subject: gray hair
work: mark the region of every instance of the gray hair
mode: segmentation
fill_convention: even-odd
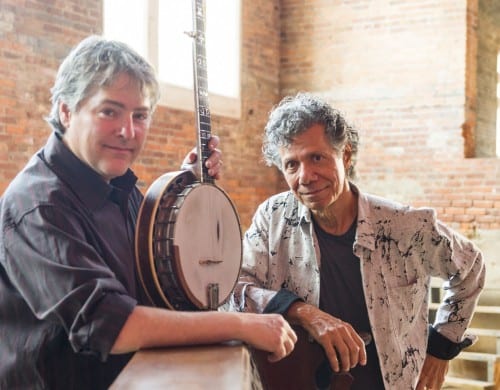
[[[142,57],[126,44],[118,41],[108,40],[98,36],[90,36],[79,43],[69,54],[60,65],[54,84],[51,90],[52,95],[51,99],[52,105],[50,115],[44,119],[58,131],[64,134],[65,130],[59,116],[59,106],[61,102],[66,103],[71,111],[76,111],[81,103],[98,89],[112,84],[119,75],[125,73],[139,82],[142,92],[150,98],[152,112],[154,110],[159,99],[159,85],[153,67]]]
[[[318,124],[325,126],[325,133],[332,147],[339,152],[348,146],[351,152],[351,163],[348,168],[346,174],[351,179],[355,177],[355,164],[359,141],[358,131],[346,122],[342,114],[320,98],[311,94],[301,92],[294,96],[288,96],[282,99],[280,103],[274,107],[270,114],[265,129],[263,146],[262,150],[265,162],[269,166],[276,165],[281,171],[282,167],[279,151],[280,147],[285,147],[291,144],[294,138],[307,130],[313,125]]]

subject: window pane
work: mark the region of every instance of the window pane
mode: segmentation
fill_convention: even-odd
[[[144,0],[127,0],[126,4],[123,0],[105,0],[103,5],[104,9],[104,25],[103,27],[104,35],[111,39],[115,39],[127,43],[142,55],[146,56],[147,41],[146,32],[147,34],[146,23],[146,5]]]
[[[207,49],[209,79],[214,85],[213,92],[224,96],[239,97],[240,71],[240,2],[237,0],[207,0]]]
[[[159,34],[158,45],[159,57],[158,71],[160,80],[172,84],[183,87],[192,88],[193,84],[192,55],[192,39],[184,33],[192,30],[191,1],[183,1],[161,0],[159,3],[159,19],[158,28]]]
[[[240,47],[240,16],[239,1],[233,0],[206,0],[206,45],[208,73],[208,85],[210,92],[224,96],[239,97]],[[160,80],[176,85],[189,88],[193,87],[192,40],[183,32],[192,31],[192,2],[184,1],[160,0],[159,7],[159,76]]]

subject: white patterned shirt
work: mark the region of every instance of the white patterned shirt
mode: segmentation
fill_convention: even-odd
[[[434,210],[427,208],[414,208],[363,193],[351,184],[352,190],[358,194],[358,207],[357,228],[353,251],[360,259],[363,288],[373,336],[376,345],[386,389],[415,389],[426,354],[428,333],[428,302],[431,276],[444,279],[445,296],[436,314],[434,329],[453,343],[475,341],[475,336],[465,334],[485,281],[485,267],[481,252],[474,244],[439,221]],[[309,209],[300,203],[290,191],[273,196],[259,206],[249,230],[245,233],[242,273],[234,294],[235,302],[239,310],[261,312],[278,291],[285,288],[310,304],[319,306],[320,253]]]

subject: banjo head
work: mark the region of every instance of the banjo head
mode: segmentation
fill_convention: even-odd
[[[165,307],[176,310],[203,310],[214,309],[227,301],[237,282],[241,267],[242,257],[241,230],[238,215],[234,206],[225,192],[215,185],[197,183],[194,175],[187,170],[163,175],[149,188],[139,212],[136,234],[136,259],[139,278],[146,294],[153,305]]]
[[[173,240],[173,244],[176,254],[175,258],[183,286],[190,300],[199,308],[210,308],[209,287],[218,288],[218,306],[226,301],[233,290],[238,278],[241,266],[242,256],[241,231],[239,222],[233,206],[226,194],[219,188],[214,185],[200,184],[190,189],[187,193],[182,206],[177,212]]]

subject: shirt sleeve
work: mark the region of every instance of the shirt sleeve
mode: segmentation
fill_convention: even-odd
[[[247,311],[251,312],[262,313],[267,305],[273,298],[277,292],[266,287],[268,283],[267,278],[269,270],[269,242],[268,238],[269,226],[269,219],[266,213],[266,204],[261,204],[254,215],[251,226],[246,232],[243,239],[243,259],[241,271],[239,279],[233,294],[235,304],[238,311]]]
[[[427,353],[437,358],[444,360],[450,360],[457,356],[463,349],[469,346],[474,342],[469,338],[464,338],[464,340],[458,343],[454,343],[442,335],[438,332],[429,324],[429,335],[428,340]]]
[[[304,301],[300,297],[286,289],[280,289],[269,302],[264,309],[264,313],[276,313],[284,315],[292,304],[297,301]]]
[[[444,280],[444,297],[436,313],[436,317],[431,334],[432,351],[436,350],[433,346],[442,344],[437,336],[441,336],[453,343],[461,345],[468,342],[464,340],[469,338],[471,343],[475,341],[474,336],[465,334],[471,320],[481,292],[484,288],[485,278],[485,266],[481,251],[470,241],[437,220],[436,226],[437,235],[433,240],[440,243],[434,246],[435,250],[431,254],[431,276],[439,277]]]
[[[27,212],[20,220],[10,224],[4,231],[5,268],[11,282],[37,318],[62,327],[68,335],[68,340],[75,351],[97,355],[104,361],[121,329],[137,302],[127,294],[125,287],[121,284],[94,246],[90,245],[82,224],[72,210],[63,207],[41,206]]]

